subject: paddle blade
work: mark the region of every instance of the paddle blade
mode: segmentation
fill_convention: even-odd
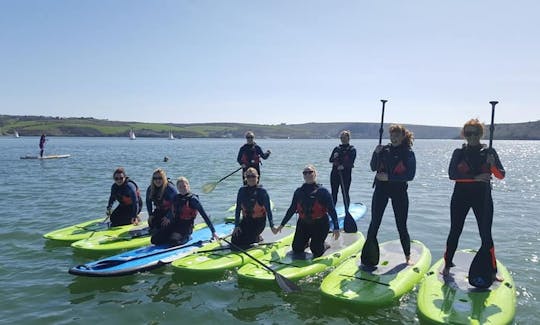
[[[280,274],[276,272],[274,274],[277,282],[280,287],[283,291],[287,293],[300,292],[301,288],[296,284],[290,280],[286,278]]]
[[[350,213],[347,210],[344,220],[344,231],[347,233],[355,233],[359,230],[358,229],[356,222]]]
[[[366,241],[363,247],[361,255],[361,263],[366,266],[374,266],[378,264],[379,262],[380,253],[379,248],[378,242],[375,238],[374,240],[366,240]]]
[[[202,190],[205,194],[209,193],[213,191],[217,185],[217,183],[215,182],[210,182],[212,183],[207,183],[203,185]]]
[[[469,284],[477,288],[489,288],[492,284],[494,280],[496,271],[493,267],[491,256],[489,249],[481,247],[476,254],[470,266],[468,278]]]

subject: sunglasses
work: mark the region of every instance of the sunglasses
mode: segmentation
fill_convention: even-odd
[[[249,136],[247,137],[245,138],[247,139],[253,139],[255,137]]]
[[[256,178],[257,176],[258,175],[253,175],[249,174],[251,175],[246,175],[246,178]]]
[[[477,136],[480,134],[477,132],[471,131],[467,131],[463,133],[465,137],[473,136]]]
[[[156,180],[162,180],[162,177],[157,176],[159,177],[154,177],[151,179]]]
[[[125,177],[114,177],[115,182],[116,181],[125,179],[123,178]]]
[[[312,170],[307,170],[302,172],[304,176],[305,175],[312,174],[315,172]]]

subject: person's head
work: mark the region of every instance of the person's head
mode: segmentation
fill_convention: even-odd
[[[257,171],[255,168],[251,167],[247,169],[244,174],[248,186],[253,186],[257,184],[259,176]]]
[[[113,172],[113,176],[114,182],[118,185],[120,185],[124,183],[126,176],[125,169],[121,167],[119,167]]]
[[[402,144],[403,144],[409,147],[409,148],[412,147],[414,138],[413,133],[408,130],[403,126],[401,125],[394,124],[389,127],[389,131],[390,139],[392,146],[398,146]]]
[[[167,183],[167,177],[166,173],[163,169],[159,168],[157,169],[155,169],[152,175],[152,181],[151,183],[153,187],[161,187]]]
[[[309,164],[304,167],[302,174],[303,174],[304,182],[308,184],[311,184],[316,183],[317,176],[317,172],[315,167],[313,165]]]
[[[187,178],[183,176],[179,177],[178,178],[176,184],[178,190],[180,194],[184,195],[190,192],[190,186],[189,182]]]
[[[477,119],[471,119],[465,123],[461,131],[461,136],[466,140],[468,144],[475,145],[480,143],[480,139],[484,136],[484,125]]]
[[[254,142],[254,138],[255,136],[253,131],[247,131],[245,134],[246,141],[250,144]]]
[[[351,132],[348,130],[342,130],[340,134],[340,139],[343,145],[344,144],[349,144],[349,143],[351,136]]]

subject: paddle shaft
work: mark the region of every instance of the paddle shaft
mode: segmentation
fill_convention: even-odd
[[[216,184],[219,183],[229,177],[237,172],[243,168],[241,167],[239,167],[239,168],[225,176],[220,179],[216,182]]]
[[[379,131],[379,145],[381,145],[382,141],[382,135],[384,131],[383,129],[384,117],[385,109],[385,105],[387,101],[387,100],[382,99],[381,101],[382,103],[382,108],[381,119]]]
[[[243,249],[239,247],[231,242],[223,238],[220,239],[224,241],[232,247],[239,251],[243,253],[258,263],[266,269],[271,272],[275,275],[278,274],[275,270],[272,269],[261,261],[256,258]]]
[[[350,214],[349,213],[349,203],[346,198],[343,175],[341,170],[338,170],[338,173],[340,178],[341,186],[341,190],[344,203],[344,206],[346,215]]]

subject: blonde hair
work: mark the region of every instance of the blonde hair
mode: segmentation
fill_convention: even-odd
[[[460,133],[461,137],[464,137],[464,130],[467,126],[476,128],[479,133],[481,139],[483,137],[484,133],[484,124],[480,122],[477,118],[475,118],[467,121],[462,128]]]
[[[186,177],[182,176],[181,176],[177,178],[176,182],[176,186],[178,187],[178,183],[182,182],[187,184],[188,186],[190,185],[189,181]]]
[[[254,138],[255,136],[253,131],[250,130],[244,133],[246,134],[243,136],[247,137],[250,136]]]
[[[350,140],[351,136],[351,131],[349,130],[344,130],[340,132],[340,137],[344,136],[345,134]]]
[[[254,167],[250,167],[245,171],[244,176],[245,176],[249,173],[256,175],[258,178],[259,176],[257,171]]]
[[[404,139],[402,140],[402,144],[406,144],[410,149],[413,145],[414,138],[414,134],[403,126],[403,125],[394,124],[389,127],[389,133],[399,133],[404,136]]]
[[[157,194],[158,188],[159,190],[158,200],[159,198],[160,200],[163,196],[168,182],[166,174],[164,170],[160,168],[156,168],[152,174],[152,177],[150,189],[150,195],[152,198]],[[161,188],[159,188],[154,184],[153,178],[156,174],[160,176],[162,180],[162,184]]]

